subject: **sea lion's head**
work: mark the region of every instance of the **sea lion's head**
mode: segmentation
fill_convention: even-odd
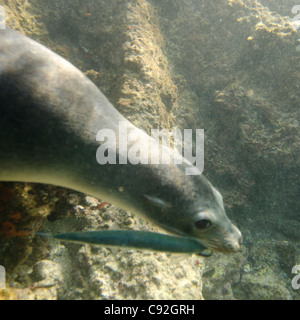
[[[199,239],[202,244],[207,247],[219,251],[230,252],[239,250],[242,243],[242,235],[238,228],[230,221],[225,212],[223,201],[223,199],[219,191],[217,190],[207,181],[209,187],[206,195],[207,199],[204,206],[196,204],[191,211],[191,215],[189,216],[193,223],[190,229],[189,234]]]
[[[207,248],[223,252],[233,252],[239,250],[242,242],[242,235],[238,228],[230,221],[225,212],[222,196],[203,175],[192,176],[188,176],[181,174],[177,174],[168,179],[164,179],[164,183],[151,194],[143,195],[148,203],[148,212],[147,216],[153,216],[152,220],[170,232],[190,237],[195,238]]]

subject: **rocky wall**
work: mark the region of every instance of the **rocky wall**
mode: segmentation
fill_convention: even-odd
[[[19,211],[6,211],[4,221],[1,214],[1,245],[11,250],[20,243],[27,248],[19,258],[8,261],[14,271],[10,276],[12,291],[5,297],[69,299],[201,299],[202,295],[207,299],[299,299],[299,292],[291,288],[291,266],[300,263],[299,164],[299,109],[299,34],[287,16],[294,5],[293,1],[222,0],[217,2],[193,0],[64,1],[2,1],[9,13],[7,25],[38,40],[73,63],[92,79],[120,111],[135,124],[148,132],[152,128],[203,128],[205,132],[205,174],[222,193],[228,215],[241,228],[244,238],[244,247],[239,253],[230,255],[216,254],[209,259],[200,260],[194,256],[177,261],[162,254],[142,253],[131,251],[115,253],[110,250],[33,239],[32,233],[43,224],[45,229],[53,232],[102,228],[124,228],[157,230],[151,225],[99,200],[77,193],[44,187],[43,202],[37,200],[36,219],[17,225],[21,221]],[[23,202],[29,189],[33,197],[41,197],[35,185],[1,184],[0,205],[6,210],[8,200],[19,198]],[[25,243],[18,232],[29,229]],[[5,240],[7,230],[15,236]],[[53,278],[46,277],[48,270],[53,270]],[[24,203],[22,213],[31,212]],[[15,227],[7,228],[5,221],[12,223]],[[48,248],[40,253],[40,247]]]

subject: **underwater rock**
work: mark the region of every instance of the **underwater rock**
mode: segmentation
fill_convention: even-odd
[[[61,268],[59,264],[54,262],[50,260],[41,260],[34,265],[31,275],[31,277],[33,281],[33,287],[50,287],[61,284],[64,281]]]
[[[289,269],[293,263],[299,264],[299,254],[295,256],[293,246],[299,244],[299,174],[300,170],[299,137],[299,69],[298,35],[290,27],[284,15],[289,16],[294,1],[271,1],[269,10],[255,0],[222,0],[217,2],[160,0],[142,1],[89,1],[80,5],[74,0],[56,1],[52,0],[22,1],[11,0],[6,7],[9,13],[7,25],[31,36],[65,57],[93,79],[115,105],[137,125],[147,130],[153,127],[205,128],[205,173],[221,188],[229,214],[247,236],[245,242],[246,250],[231,256],[216,255],[214,263],[206,262],[207,270],[202,273],[205,283],[204,296],[208,299],[284,299],[297,298],[297,292],[291,292]],[[45,252],[36,254],[38,244],[31,248],[32,238],[25,242],[3,239],[0,234],[1,247],[0,256],[8,257],[7,251],[17,253],[7,262],[17,280],[16,266],[23,271],[40,259],[58,259],[63,268],[64,283],[54,297],[62,299],[117,298],[146,299],[161,298],[198,299],[202,297],[200,275],[203,265],[199,267],[194,256],[179,265],[163,255],[154,256],[141,253],[113,253],[109,250],[75,245],[61,245],[51,241],[49,250],[43,241]],[[44,227],[48,231],[55,232],[100,228],[131,228],[155,231],[152,226],[116,208],[106,207],[95,209],[96,202],[75,194],[62,195],[72,208],[58,205]],[[43,219],[31,210],[23,209],[37,224],[20,224],[33,233],[51,210],[52,204]],[[260,243],[262,235],[266,239],[281,239],[288,242],[287,246],[283,243]],[[31,192],[38,195],[37,208],[47,199],[35,189]],[[27,288],[20,296],[34,297]],[[19,231],[23,228],[9,229],[5,223],[4,231]],[[73,279],[64,272],[64,267],[72,271]],[[13,222],[7,211],[5,221]],[[15,211],[12,219],[19,218]],[[49,197],[55,199],[50,190]]]
[[[240,281],[234,284],[233,289],[234,296],[238,297],[241,299],[252,299],[267,300],[271,299],[275,300],[279,299],[284,300],[290,300],[299,298],[296,291],[292,289],[291,282],[292,276],[292,267],[297,264],[297,250],[295,245],[286,241],[266,240],[260,240],[253,244],[250,249],[246,264],[241,271],[241,276]]]

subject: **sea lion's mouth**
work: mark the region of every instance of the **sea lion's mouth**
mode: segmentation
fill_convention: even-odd
[[[207,240],[207,239],[203,240],[203,239],[198,240],[205,248],[205,250],[202,250],[199,254],[204,256],[208,256],[212,254],[213,251],[215,251],[223,253],[231,253],[239,251],[241,247],[242,243],[242,238],[234,239],[229,238],[231,239],[225,239],[220,240],[216,239],[211,239]],[[208,253],[211,252],[210,254]]]

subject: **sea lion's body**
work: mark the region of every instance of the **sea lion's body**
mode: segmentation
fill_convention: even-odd
[[[97,87],[77,69],[65,60],[38,43],[18,33],[8,30],[0,30],[0,181],[21,181],[45,183],[59,185],[83,192],[105,200],[143,216],[170,231],[179,234],[197,238],[208,247],[226,251],[236,250],[240,245],[241,234],[226,216],[220,194],[213,188],[203,175],[187,176],[184,169],[191,165],[184,161],[182,165],[118,164],[99,165],[96,160],[96,151],[100,144],[96,140],[97,132],[104,128],[113,130],[118,134],[119,121],[126,121],[128,133],[135,131],[141,141],[149,139],[148,135],[134,126],[121,115],[109,102]],[[214,224],[206,230],[197,230],[193,224],[206,214]],[[117,145],[117,154],[125,156]],[[158,198],[163,205],[153,205]]]

